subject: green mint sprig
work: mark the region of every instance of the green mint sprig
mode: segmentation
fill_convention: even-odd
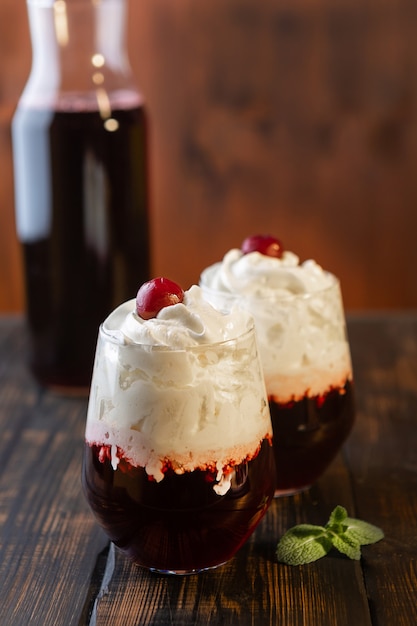
[[[351,559],[359,560],[361,556],[361,545],[376,543],[384,537],[383,531],[376,526],[360,520],[348,517],[346,509],[339,505],[332,511],[329,520],[325,526],[302,524],[292,527],[283,535],[278,544],[276,552],[278,561],[291,565],[300,565],[313,562],[323,557],[333,548],[346,555]]]

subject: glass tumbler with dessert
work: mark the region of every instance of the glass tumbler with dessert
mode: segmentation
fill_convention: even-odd
[[[185,291],[168,279],[158,277],[141,286],[136,298],[119,306],[100,326],[88,408],[82,476],[84,492],[96,518],[114,544],[136,563],[156,572],[179,574],[192,573],[215,567],[229,560],[250,536],[265,514],[274,496],[275,478],[271,420],[252,317],[244,311],[222,314],[207,303],[197,285]]]
[[[332,273],[325,271],[312,259],[301,263],[298,256],[284,249],[281,241],[270,235],[258,235],[245,239],[240,249],[236,248],[227,252],[222,261],[207,268],[201,273],[200,284],[207,300],[220,310],[230,311],[238,307],[250,311],[254,318],[268,396],[273,427],[277,484],[276,495],[290,494],[309,488],[324,472],[337,454],[350,432],[354,422],[354,408],[352,368],[339,280]]]

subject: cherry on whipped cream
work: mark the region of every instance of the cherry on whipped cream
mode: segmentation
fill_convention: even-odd
[[[164,277],[158,277],[144,283],[139,289],[136,298],[136,312],[143,320],[148,320],[157,316],[161,309],[182,302],[184,297],[184,291],[178,284]]]
[[[284,250],[283,246],[280,240],[270,235],[252,235],[244,240],[241,246],[241,250],[244,255],[255,251],[267,256],[281,258],[283,254]]]

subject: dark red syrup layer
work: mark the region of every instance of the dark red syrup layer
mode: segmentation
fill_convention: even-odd
[[[271,398],[269,400],[274,436],[274,447],[277,476],[277,492],[296,492],[313,484],[324,472],[333,460],[351,431],[354,421],[353,381],[347,380],[343,387],[330,389],[324,394],[312,397],[307,397],[284,404],[278,403]]]
[[[85,444],[82,481],[85,494],[97,519],[112,541],[135,562],[146,567],[164,571],[194,571],[216,566],[229,560],[249,537],[265,514],[273,497],[275,485],[275,476],[272,445],[265,439],[255,457],[235,466],[230,488],[223,496],[216,493],[213,487],[217,480],[217,471],[215,467],[202,468],[180,474],[176,473],[168,461],[164,469],[164,478],[158,482],[148,476],[144,468],[133,466],[122,457],[115,471],[111,464],[111,453],[108,447]]]

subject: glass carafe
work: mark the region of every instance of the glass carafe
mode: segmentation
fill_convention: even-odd
[[[26,283],[26,305],[31,344],[30,366],[40,384],[67,392],[87,388],[90,382],[95,346],[99,324],[115,304],[135,294],[138,282],[148,279],[150,253],[148,199],[147,119],[142,96],[134,82],[127,57],[125,37],[126,0],[27,0],[33,55],[30,76],[21,97],[12,124],[17,234],[22,245]]]

